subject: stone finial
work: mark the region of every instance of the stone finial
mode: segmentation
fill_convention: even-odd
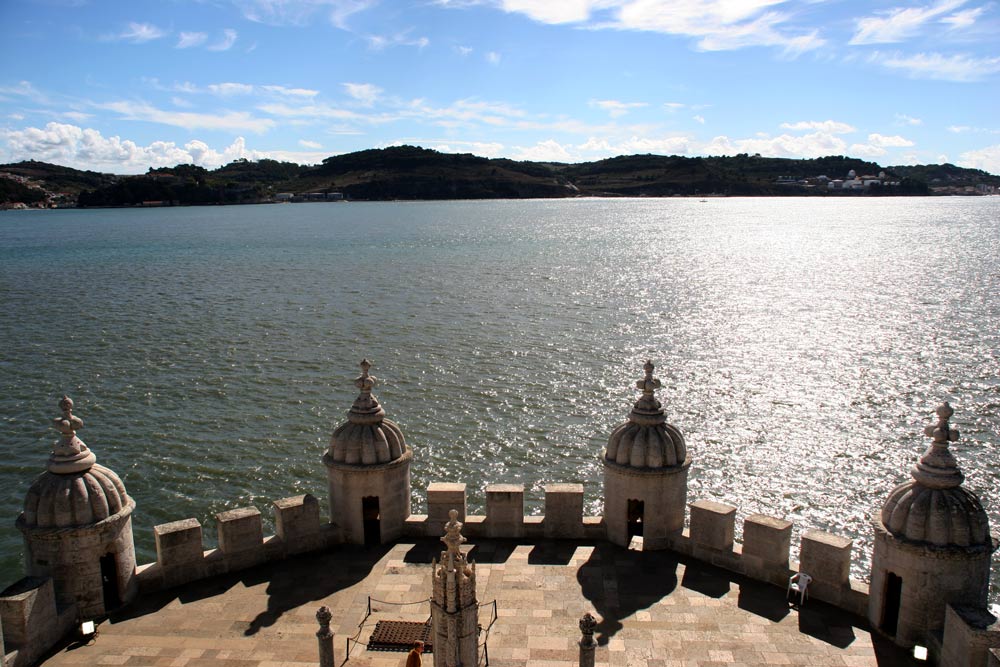
[[[964,480],[964,476],[958,468],[956,460],[949,448],[949,442],[956,442],[960,436],[958,430],[951,428],[949,421],[954,411],[948,402],[945,402],[935,410],[939,421],[924,428],[924,434],[933,439],[931,444],[911,472],[912,477],[919,483],[929,488],[946,489],[960,486]]]
[[[96,462],[96,457],[76,434],[78,430],[83,428],[83,420],[72,414],[74,403],[70,397],[64,395],[58,404],[62,415],[53,419],[54,426],[60,433],[60,439],[54,445],[48,464],[48,471],[59,474],[70,474],[87,470]]]
[[[647,359],[643,367],[645,374],[644,378],[636,382],[637,388],[641,390],[644,395],[652,396],[655,389],[661,388],[661,381],[653,377],[654,365],[650,360]]]
[[[366,425],[379,423],[384,417],[385,412],[372,392],[378,379],[368,373],[372,365],[366,358],[360,362],[361,374],[353,382],[360,392],[348,413],[348,418],[351,423]]]
[[[665,414],[660,403],[655,397],[654,391],[661,387],[661,381],[653,376],[654,364],[648,359],[643,367],[645,373],[644,378],[636,382],[636,387],[643,393],[635,404],[630,415],[630,421],[643,426],[654,426],[665,422]]]
[[[319,667],[334,667],[335,663],[335,658],[333,642],[334,634],[330,628],[330,623],[332,619],[332,614],[330,610],[327,606],[321,606],[316,613],[316,618],[319,624],[319,629],[316,633],[318,643],[319,657]]]
[[[591,638],[597,625],[597,621],[592,614],[588,612],[579,620],[579,625],[583,638],[586,639]]]
[[[460,555],[460,548],[463,543],[467,541],[465,537],[461,535],[461,530],[463,526],[462,522],[457,520],[458,514],[457,510],[453,509],[449,511],[449,520],[445,526],[445,535],[440,539],[446,544],[448,553],[458,555]]]
[[[319,625],[319,629],[316,633],[317,637],[328,637],[332,635],[330,625],[333,616],[331,610],[326,606],[321,606],[316,613],[316,618]]]
[[[83,420],[72,414],[74,403],[70,397],[64,395],[59,403],[59,408],[62,414],[61,416],[53,419],[55,428],[61,432],[63,442],[71,442],[75,436],[77,430],[82,429],[84,425]]]
[[[355,386],[363,393],[370,393],[377,380],[378,379],[368,373],[372,365],[365,357],[359,364],[362,370],[362,374],[354,381]]]

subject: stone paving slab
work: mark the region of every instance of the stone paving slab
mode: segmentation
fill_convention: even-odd
[[[490,627],[485,640],[491,666],[554,667],[578,664],[579,618],[588,610],[600,621],[596,629],[598,667],[683,667],[793,665],[817,665],[825,667],[906,666],[923,664],[868,631],[865,621],[820,603],[809,602],[801,609],[789,609],[782,590],[667,553],[628,551],[612,546],[550,541],[528,544],[503,541],[479,541],[470,556],[476,562],[481,625]],[[324,604],[332,610],[337,665],[345,662],[347,644],[351,645],[346,667],[403,667],[406,653],[368,651],[365,645],[378,620],[424,621],[429,618],[430,562],[443,545],[429,540],[374,549],[343,547],[327,554],[305,555],[145,597],[99,625],[99,637],[90,644],[62,646],[42,663],[48,667],[87,665],[126,665],[130,667],[314,667],[318,662],[315,611]]]

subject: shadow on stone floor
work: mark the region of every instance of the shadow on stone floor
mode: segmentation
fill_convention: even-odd
[[[239,584],[248,588],[266,584],[267,607],[252,620],[244,632],[247,636],[255,634],[263,627],[271,626],[286,612],[322,599],[364,580],[376,565],[390,550],[390,545],[371,548],[351,546],[340,546],[332,552],[300,555],[240,571],[190,583],[168,590],[141,596],[138,600],[110,614],[106,621],[113,624],[157,613],[175,601],[187,604],[225,594]]]
[[[777,623],[790,614],[790,608],[785,594],[780,588],[761,582],[748,580],[741,583],[739,587],[738,607],[753,614]]]
[[[577,571],[577,578],[583,596],[590,601],[601,619],[595,628],[595,637],[599,645],[607,645],[610,639],[623,628],[622,620],[641,610],[651,607],[675,590],[678,582],[676,573],[679,562],[675,554],[668,552],[645,552],[625,550],[609,544],[598,544],[593,550],[590,557]]]
[[[372,547],[348,546],[339,546],[336,551],[318,556],[305,556],[289,559],[266,572],[268,602],[266,610],[262,611],[251,621],[244,634],[248,636],[255,634],[263,627],[270,627],[286,612],[325,598],[336,592],[350,587],[365,579],[377,564],[391,550],[391,545]]]
[[[528,558],[528,563],[532,565],[568,565],[578,549],[583,543],[572,541],[546,541],[535,544],[529,553]]]
[[[681,583],[682,587],[692,590],[712,598],[722,598],[730,593],[732,581],[720,570],[696,561],[692,561],[686,564]]]
[[[469,561],[484,564],[499,564],[507,561],[520,542],[516,540],[485,540],[475,539],[462,547]],[[428,565],[435,559],[439,559],[441,554],[446,548],[440,539],[427,538],[416,541],[403,557],[404,562],[412,564]]]

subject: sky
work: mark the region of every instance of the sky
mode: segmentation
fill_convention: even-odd
[[[843,155],[872,160],[883,166],[948,162],[1000,175],[1000,1],[943,0],[907,3],[889,0],[181,0],[0,0],[0,163],[34,159],[80,168],[127,174],[188,162],[212,169],[239,158],[269,158],[311,165],[336,154],[405,143],[443,151],[527,160],[578,162],[639,153],[694,156],[748,154],[796,158]]]

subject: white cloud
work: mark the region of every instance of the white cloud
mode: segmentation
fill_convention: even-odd
[[[885,67],[907,73],[910,77],[963,82],[975,82],[1000,71],[1000,57],[981,58],[965,54],[956,54],[948,56],[938,53],[919,53],[912,55],[891,54],[885,55],[876,53],[872,56],[872,60]]]
[[[894,8],[879,16],[861,18],[856,23],[858,29],[848,44],[858,45],[901,42],[919,33],[929,22],[961,6],[966,0],[941,0],[935,4],[924,7]]]
[[[517,146],[513,147],[513,151],[512,159],[517,160],[524,160],[546,162],[572,162],[573,158],[564,145],[550,139],[539,142],[533,146],[527,147]]]
[[[39,104],[48,105],[50,101],[47,96],[38,90],[28,81],[23,80],[12,86],[0,86],[0,99],[11,96],[27,98],[34,102]]]
[[[843,134],[855,132],[855,128],[848,124],[831,120],[824,121],[801,121],[794,123],[781,123],[780,128],[796,131],[812,130],[832,134]]]
[[[888,148],[901,148],[914,146],[914,142],[897,135],[887,136],[876,133],[868,134],[868,139],[867,143],[856,143],[851,145],[850,150],[850,154],[862,157],[876,158],[886,154]]]
[[[344,88],[349,96],[366,106],[372,106],[383,92],[381,88],[372,84],[366,83],[343,83]]]
[[[508,12],[519,12],[538,22],[553,24],[580,22],[587,20],[590,16],[592,7],[599,4],[590,0],[502,0],[502,8]]]
[[[230,49],[234,45],[238,38],[238,34],[236,30],[230,29],[223,29],[223,36],[216,42],[206,47],[208,50],[215,51],[225,51]]]
[[[901,123],[912,126],[918,126],[922,125],[922,119],[909,116],[905,114],[896,113],[895,116],[896,120]]]
[[[948,131],[956,134],[969,132],[973,133],[994,134],[1000,134],[1000,129],[995,129],[979,127],[953,125],[946,128]]]
[[[208,35],[202,32],[181,32],[175,48],[182,49],[196,47],[201,45],[207,41]]]
[[[764,134],[752,138],[740,139],[731,139],[726,136],[717,136],[700,148],[700,152],[709,155],[732,155],[740,153],[759,154],[769,157],[812,158],[830,155],[844,154],[847,146],[846,142],[836,135],[824,132],[818,132],[809,134],[796,136],[785,134],[774,137]]]
[[[606,111],[613,118],[621,117],[627,113],[632,109],[649,106],[644,102],[632,102],[628,103],[615,100],[589,100],[589,106]]]
[[[495,65],[499,65],[501,61],[502,57],[500,53],[494,51],[490,51],[485,54],[485,58],[488,63]]]
[[[471,54],[474,49],[470,47],[459,45],[454,47],[455,52],[459,54],[460,56],[465,57]]]
[[[634,136],[625,140],[615,141],[604,138],[591,137],[585,142],[577,146],[576,160],[600,158],[631,154],[652,154],[667,155],[688,154],[692,149],[693,145],[690,139],[682,136],[657,138]]]
[[[261,87],[265,92],[283,96],[314,98],[319,94],[319,91],[311,89],[297,88],[292,88],[276,85],[266,85]]]
[[[443,153],[471,153],[478,156],[490,158],[504,157],[506,153],[504,145],[498,142],[487,142],[427,139],[406,139],[390,142],[389,146],[410,145],[417,145],[433,149]]]
[[[980,149],[965,152],[961,154],[958,161],[958,165],[963,167],[981,169],[995,175],[1000,175],[1000,145],[994,145]]]
[[[682,103],[674,102],[668,102],[663,104],[663,107],[670,112],[674,112],[682,109],[688,106]]]
[[[12,114],[8,114],[8,118],[9,118],[16,121],[24,120],[25,118],[26,117],[21,114],[15,113],[10,113]]]
[[[207,90],[213,94],[223,96],[248,95],[254,92],[254,86],[248,84],[228,82],[224,83],[207,85]]]
[[[97,167],[120,173],[132,173],[154,167],[171,166],[182,163],[192,163],[207,167],[217,167],[239,158],[256,159],[267,157],[266,153],[248,150],[242,137],[237,138],[231,145],[221,150],[212,149],[202,141],[195,140],[180,146],[168,141],[156,141],[144,147],[130,140],[124,140],[117,136],[104,137],[98,130],[53,122],[42,128],[27,128],[23,130],[0,132],[8,151],[14,159],[38,159],[68,166],[90,169]]]
[[[231,0],[235,5],[240,8],[246,18],[252,21],[272,25],[307,25],[316,13],[325,13],[333,25],[342,29],[347,29],[347,18],[376,4],[378,0]]]
[[[972,27],[977,19],[985,12],[986,7],[979,7],[961,11],[942,19],[941,22],[946,24],[953,30],[962,30]]]
[[[410,46],[422,49],[426,47],[430,44],[430,40],[426,37],[411,38],[409,35],[410,30],[392,35],[368,35],[366,38],[369,48],[374,51],[381,51],[387,48],[398,46]]]
[[[119,113],[123,119],[156,123],[189,129],[201,129],[235,131],[265,132],[276,125],[273,120],[256,118],[245,112],[228,111],[217,113],[199,113],[162,110],[145,103],[139,103],[126,101],[94,105],[99,108]]]
[[[306,148],[317,150],[323,147],[321,143],[309,140],[299,140],[298,144]]]
[[[329,17],[332,24],[341,29],[348,29],[347,24],[347,20],[350,16],[363,11],[377,4],[377,0],[329,0],[326,4],[330,5],[330,10]],[[323,0],[319,0],[319,3],[323,4]]]
[[[365,120],[366,117],[356,112],[322,104],[298,105],[292,106],[282,103],[272,103],[258,106],[259,110],[274,116],[285,118],[296,118],[314,120],[329,120],[356,121]]]
[[[137,44],[155,40],[165,36],[169,33],[152,24],[144,23],[130,22],[125,30],[115,35],[108,36],[108,39],[128,41]]]
[[[881,147],[906,147],[913,146],[914,142],[898,135],[887,136],[876,133],[868,134],[868,143]]]
[[[700,115],[695,115],[691,118],[700,124],[705,124],[706,121],[704,117]]]
[[[696,48],[707,51],[731,50],[752,46],[771,46],[781,48],[787,55],[795,55],[821,47],[825,42],[816,29],[806,30],[787,28],[793,15],[769,10],[773,6],[783,4],[783,0],[746,0],[739,2],[724,0],[682,0],[666,3],[655,0],[622,0],[616,3],[617,17],[603,25],[620,29],[657,32],[697,38]]]
[[[785,0],[642,0],[436,0],[435,4],[442,7],[462,8],[479,5],[491,6],[512,13],[519,13],[539,23],[552,24],[575,24],[586,28],[655,32],[694,38],[698,49],[708,51],[737,49],[750,46],[771,46],[781,49],[785,55],[792,56],[822,47],[826,42],[816,29],[801,28],[793,25],[798,13],[773,11],[771,7],[786,4]]]

